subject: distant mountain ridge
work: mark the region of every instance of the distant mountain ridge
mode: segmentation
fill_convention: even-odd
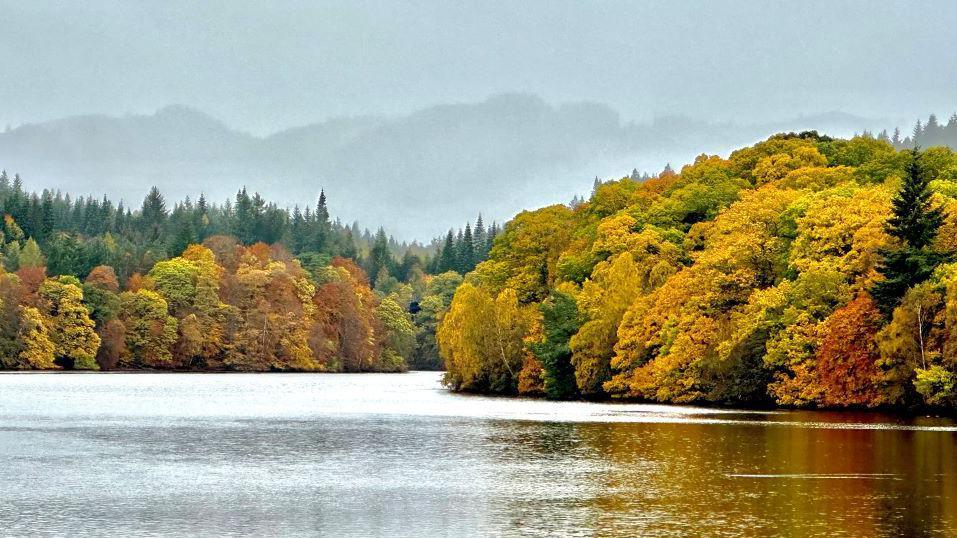
[[[0,168],[21,173],[28,187],[58,189],[75,194],[109,194],[137,205],[151,185],[157,185],[172,200],[204,192],[209,199],[224,200],[244,185],[284,204],[313,205],[320,189],[325,188],[334,215],[370,226],[384,224],[400,238],[427,240],[483,210],[488,220],[506,218],[521,209],[588,192],[593,176],[625,176],[633,167],[656,172],[668,161],[677,165],[690,160],[701,147],[717,154],[777,132],[812,128],[844,135],[878,127],[886,122],[839,113],[750,126],[704,122],[675,117],[661,118],[645,125],[622,121],[617,111],[598,103],[549,104],[535,95],[504,94],[477,103],[437,105],[400,117],[372,116],[344,117],[288,129],[260,138],[235,129],[194,108],[178,105],[165,107],[150,115],[87,115],[23,125],[0,134]]]

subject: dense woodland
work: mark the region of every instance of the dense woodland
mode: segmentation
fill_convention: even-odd
[[[330,220],[324,194],[313,209],[283,209],[243,190],[221,205],[185,200],[170,207],[155,187],[135,210],[103,199],[25,192],[19,176],[0,175],[0,209],[4,215],[0,296],[0,359],[4,368],[350,371],[400,371],[409,368],[447,368],[446,383],[456,390],[566,398],[621,398],[669,402],[810,407],[957,408],[957,155],[945,146],[900,148],[926,138],[944,142],[957,131],[957,119],[942,127],[932,118],[909,138],[863,135],[845,141],[809,132],[780,134],[724,157],[702,155],[691,165],[650,176],[636,172],[618,181],[596,182],[591,197],[519,214],[502,228],[477,220],[427,246],[399,244],[380,229],[374,234]]]
[[[0,367],[11,369],[103,369],[126,368],[269,371],[399,371],[412,368],[441,368],[434,336],[438,316],[447,308],[460,277],[484,259],[498,226],[486,229],[481,219],[433,247],[399,244],[380,229],[374,234],[330,220],[324,193],[314,208],[285,210],[242,188],[234,199],[220,205],[186,199],[169,209],[162,194],[153,187],[139,208],[129,209],[106,198],[71,198],[58,192],[25,193],[19,176],[0,172],[0,208],[3,214],[0,284]]]
[[[597,184],[590,198],[521,213],[505,225],[486,259],[467,275],[438,326],[437,339],[447,368],[446,383],[457,390],[567,398],[625,398],[651,401],[765,406],[891,408],[931,407],[954,411],[957,401],[957,154],[945,147],[897,150],[890,141],[867,135],[845,140],[806,132],[777,135],[725,157],[702,155],[678,172],[668,170],[652,178],[629,178]],[[918,141],[937,142],[924,126],[917,131]],[[956,120],[939,131],[955,133]]]

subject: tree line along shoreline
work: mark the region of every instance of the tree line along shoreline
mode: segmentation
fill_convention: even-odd
[[[522,212],[504,226],[487,259],[465,276],[439,326],[436,337],[447,369],[445,384],[456,390],[482,393],[767,408],[873,409],[953,413],[957,404],[957,157],[948,147],[898,149],[882,137],[833,138],[812,132],[779,134],[723,157],[702,155],[679,171],[668,170],[655,177],[598,183],[589,199]]]
[[[19,174],[11,177],[4,171],[0,173],[0,264],[0,369],[286,371],[401,371],[411,367],[433,369],[441,366],[431,329],[461,279],[456,270],[467,271],[482,259],[499,227],[495,224],[486,229],[480,218],[436,247],[397,243],[380,228],[375,234],[330,219],[323,192],[314,209],[283,209],[244,189],[221,205],[187,199],[170,206],[155,186],[136,210],[103,198],[72,198],[57,191],[26,192]]]
[[[155,187],[136,211],[92,198],[71,199],[56,192],[26,193],[19,178],[0,174],[0,208],[4,214],[0,306],[0,365],[4,369],[79,369],[117,371],[355,372],[445,368],[444,383],[455,391],[562,399],[643,401],[716,406],[954,412],[957,395],[957,156],[947,147],[899,149],[883,135],[837,139],[811,132],[779,134],[723,157],[703,155],[681,169],[596,183],[590,197],[520,213],[501,228],[476,221],[426,247],[396,244],[381,228],[373,235],[330,219],[324,194],[314,209],[281,209],[244,189],[222,206],[186,199],[170,208]]]

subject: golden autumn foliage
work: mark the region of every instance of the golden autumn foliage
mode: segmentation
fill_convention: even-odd
[[[526,356],[525,339],[537,322],[537,310],[519,304],[517,292],[509,288],[495,296],[466,282],[458,290],[438,330],[437,338],[447,370],[446,382],[457,389],[472,391],[483,391],[501,393],[514,393],[518,390],[519,376]]]
[[[49,336],[49,332],[44,323],[42,314],[34,307],[25,306],[20,309],[19,330],[17,336],[20,343],[20,350],[18,354],[20,368],[45,369],[57,368],[54,362],[54,353],[55,347]]]
[[[65,361],[74,369],[99,369],[95,357],[100,344],[100,338],[94,329],[96,324],[90,317],[87,308],[82,304],[83,293],[79,280],[74,277],[61,276],[57,278],[45,280],[40,286],[38,292],[50,332],[50,338],[54,345],[54,354],[56,358]]]
[[[519,341],[533,348],[543,340],[535,322],[509,334],[509,360],[496,362],[485,344],[493,331],[496,299],[514,293],[519,309],[536,306],[556,290],[574,299],[584,320],[569,342],[578,392],[582,397],[621,397],[673,402],[713,402],[758,405],[864,407],[924,404],[948,407],[957,397],[957,269],[944,264],[927,283],[914,287],[890,317],[883,316],[868,291],[884,278],[880,268],[886,252],[899,244],[887,231],[893,199],[907,170],[909,156],[874,138],[833,139],[812,133],[778,135],[725,157],[701,155],[694,163],[643,182],[624,179],[597,184],[591,199],[570,209],[558,205],[522,213],[506,226],[487,260],[466,276],[438,330],[440,350],[446,358],[448,384],[456,389],[503,392],[541,393],[541,365],[524,357]],[[938,252],[955,252],[957,243],[957,157],[949,150],[931,147],[922,158],[932,183],[933,202],[944,209],[944,220],[934,244]]]

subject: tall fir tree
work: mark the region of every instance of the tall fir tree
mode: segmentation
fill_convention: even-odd
[[[441,253],[437,256],[438,262],[436,272],[441,273],[456,270],[456,253],[455,240],[452,229],[450,229],[447,234],[443,245],[441,249]]]
[[[321,190],[316,209],[315,215],[316,223],[313,247],[314,251],[325,253],[330,251],[330,246],[329,242],[331,229],[326,197],[324,190]]]
[[[922,154],[916,146],[911,151],[900,189],[892,201],[892,215],[886,226],[886,232],[902,244],[899,248],[882,252],[883,259],[877,269],[885,278],[874,285],[872,294],[884,315],[889,315],[900,302],[908,289],[926,280],[947,256],[930,248],[944,219],[942,209],[933,204],[932,194],[928,188],[929,181],[922,162]]]
[[[458,246],[458,254],[459,272],[464,274],[472,270],[475,265],[475,253],[473,240],[473,236],[470,223],[467,223]]]
[[[237,192],[234,213],[232,231],[236,238],[241,242],[245,244],[251,243],[254,231],[255,222],[253,202],[247,191],[245,186]]]
[[[167,212],[165,199],[156,186],[153,186],[145,198],[141,209],[140,216],[143,231],[148,242],[154,242],[158,240],[160,236],[167,216]],[[82,210],[74,210],[74,214],[82,221]],[[81,199],[78,199],[75,205],[76,208],[82,208]],[[73,225],[78,226],[79,222],[75,220]]]
[[[479,213],[473,233],[474,254],[474,260],[475,264],[485,261],[487,253],[486,245],[487,243],[487,232],[484,224],[482,215]]]

